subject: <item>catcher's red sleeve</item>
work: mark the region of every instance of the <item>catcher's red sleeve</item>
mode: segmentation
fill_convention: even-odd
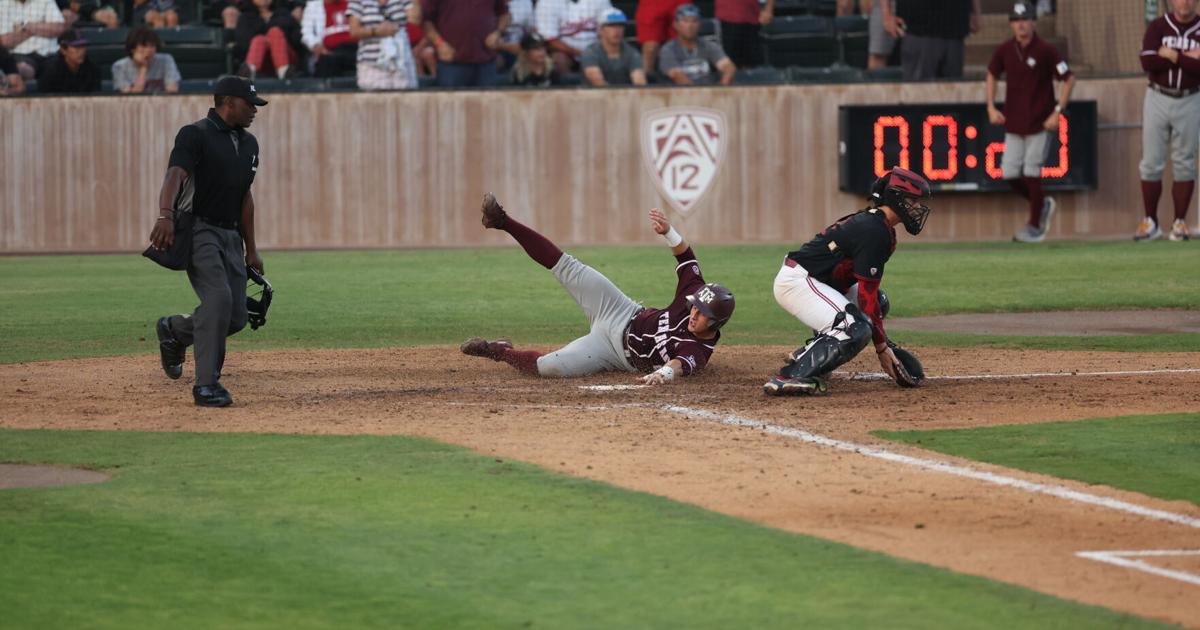
[[[877,345],[884,343],[887,339],[879,307],[878,290],[880,283],[879,279],[874,279],[856,275],[858,282],[858,304],[860,309],[870,318],[873,325],[873,342]]]

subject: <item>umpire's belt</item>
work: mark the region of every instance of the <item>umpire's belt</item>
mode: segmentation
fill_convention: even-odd
[[[1174,98],[1182,98],[1200,92],[1200,88],[1190,88],[1186,89],[1180,88],[1170,88],[1162,86],[1159,84],[1151,82],[1149,84],[1149,88],[1163,95]]]
[[[238,230],[239,222],[235,220],[229,221],[220,221],[198,216],[196,218],[206,224],[216,227],[233,230]]]

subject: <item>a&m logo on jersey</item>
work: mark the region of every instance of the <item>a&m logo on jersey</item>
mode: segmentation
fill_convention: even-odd
[[[667,108],[646,112],[642,122],[642,145],[644,161],[657,187],[670,206],[685,216],[692,211],[711,185],[721,165],[727,139],[724,113],[715,110],[696,108]]]

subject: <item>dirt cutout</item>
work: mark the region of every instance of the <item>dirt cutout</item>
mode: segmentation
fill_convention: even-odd
[[[52,486],[64,486],[100,483],[109,480],[109,475],[99,472],[85,469],[51,466],[14,464],[0,464],[0,489],[45,487]]]
[[[1031,588],[1052,595],[1200,628],[1200,586],[1076,556],[1076,552],[1200,548],[1200,506],[969,462],[873,438],[870,431],[1064,421],[1103,416],[1195,411],[1200,408],[1200,363],[1192,353],[1103,353],[913,348],[934,378],[918,390],[904,390],[889,382],[848,377],[879,371],[871,352],[836,373],[828,397],[768,399],[759,388],[791,347],[722,347],[704,373],[658,389],[582,390],[581,385],[631,385],[634,375],[612,374],[576,380],[542,380],[521,375],[504,364],[463,356],[454,347],[232,353],[222,382],[233,392],[235,407],[203,410],[190,404],[190,370],[180,382],[165,379],[154,355],[0,366],[0,426],[27,428],[423,435],[484,452],[671,498],[767,525]],[[917,457],[935,459],[1032,482],[1050,484],[1183,516],[1184,522],[1173,522],[917,467],[749,428],[720,424],[704,413],[680,413],[669,405],[736,416]],[[1200,573],[1196,558],[1149,559],[1161,567]],[[1095,376],[1115,370],[1145,372]]]

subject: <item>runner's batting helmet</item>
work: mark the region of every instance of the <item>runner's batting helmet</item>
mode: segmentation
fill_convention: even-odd
[[[686,297],[687,302],[709,318],[709,330],[716,330],[722,327],[731,317],[735,307],[734,295],[725,286],[715,283],[708,283],[699,288],[695,293]]]
[[[899,215],[908,233],[916,235],[921,232],[930,211],[929,207],[919,202],[932,196],[928,181],[919,174],[903,168],[895,168],[877,179],[872,186],[871,199],[875,206],[887,205]],[[917,203],[910,202],[909,198],[915,198]]]

